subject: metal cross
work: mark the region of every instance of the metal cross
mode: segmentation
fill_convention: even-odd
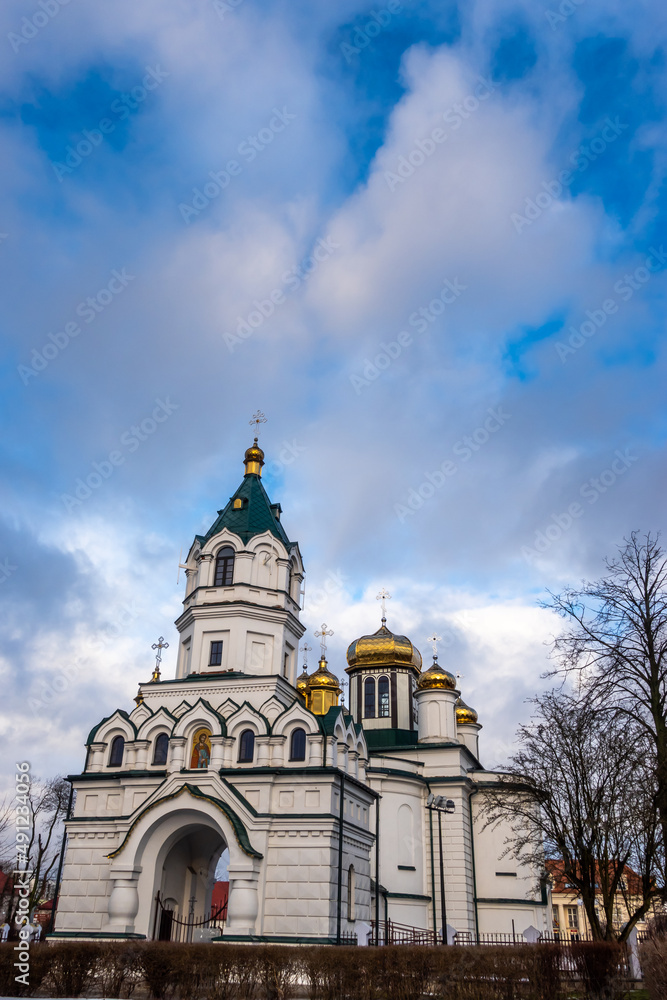
[[[159,637],[158,643],[152,645],[152,649],[157,650],[156,659],[156,669],[160,670],[159,669],[160,664],[162,659],[162,650],[168,648],[169,648],[169,643],[164,642],[164,637]]]
[[[322,654],[322,659],[326,659],[326,637],[334,634],[333,630],[328,630],[326,623],[321,624],[321,630],[314,633],[315,637],[320,637],[320,642]]]
[[[376,600],[381,601],[382,614],[382,618],[383,624],[386,620],[386,600],[391,599],[391,595],[387,592],[385,588],[382,588],[378,595],[376,596]]]
[[[427,638],[427,641],[432,643],[432,647],[434,656],[434,659],[437,659],[437,643],[442,640],[442,637],[438,635],[435,632]]]
[[[258,437],[259,433],[259,429],[260,425],[267,422],[267,419],[261,410],[258,409],[249,423],[250,425],[255,427],[255,436]]]
[[[345,707],[346,695],[346,690],[349,685],[349,680],[344,679],[340,681],[340,683],[342,689],[341,704],[343,708]]]
[[[304,653],[304,662],[303,666],[305,671],[307,671],[307,653],[313,649],[307,643],[300,647],[302,652]]]

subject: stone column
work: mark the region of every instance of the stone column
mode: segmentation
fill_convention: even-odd
[[[183,737],[171,737],[169,743],[168,771],[178,771],[184,767],[185,750],[187,740]]]
[[[211,746],[211,753],[210,770],[218,770],[223,766],[224,748],[224,742],[226,738],[222,736],[211,736],[210,740]]]
[[[260,766],[270,766],[270,737],[266,736],[261,737],[257,736],[255,740],[255,744],[257,756],[257,765]]]
[[[104,757],[106,750],[106,744],[101,742],[100,742],[90,744],[90,752],[88,761],[87,772],[98,772],[102,771],[105,762]]]
[[[258,895],[259,863],[249,860],[229,866],[229,891],[228,914],[225,933],[236,935],[252,935],[256,933],[255,928],[259,904]]]
[[[129,866],[112,866],[110,875],[113,885],[108,904],[108,922],[104,930],[111,933],[124,934],[135,932],[134,921],[139,908],[138,881],[142,868]]]
[[[151,744],[149,740],[136,740],[134,743],[135,752],[134,767],[139,770],[145,770],[149,762],[148,757]]]

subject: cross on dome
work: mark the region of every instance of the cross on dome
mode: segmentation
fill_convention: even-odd
[[[320,631],[315,631],[314,636],[320,637],[321,653],[321,658],[326,660],[326,637],[334,634],[334,630],[328,630],[326,623],[322,623]]]
[[[391,595],[387,592],[385,588],[382,588],[375,599],[381,601],[382,615],[382,624],[384,625],[386,622],[386,600],[391,600]]]
[[[254,426],[255,437],[257,440],[259,433],[260,425],[267,422],[267,418],[262,411],[258,409],[255,413],[252,418],[249,422],[250,426]]]
[[[304,654],[304,665],[303,663],[304,670],[307,670],[307,661],[308,655],[307,657],[308,652],[313,649],[306,643],[300,647],[301,650]]]
[[[427,638],[427,641],[431,643],[432,645],[434,660],[437,661],[438,657],[437,643],[442,640],[442,637],[438,635],[435,632]]]
[[[157,643],[152,644],[152,650],[157,650],[155,668],[151,679],[154,681],[159,681],[160,677],[160,666],[162,659],[162,650],[168,648],[169,648],[169,643],[165,642],[164,637],[160,636]]]

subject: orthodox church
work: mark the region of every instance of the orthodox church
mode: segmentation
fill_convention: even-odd
[[[185,562],[186,589],[178,628],[177,676],[164,680],[159,673],[163,638],[157,645],[157,664],[151,680],[140,684],[134,708],[118,708],[90,730],[83,773],[70,777],[76,792],[75,810],[67,823],[67,846],[54,935],[63,938],[170,938],[172,925],[210,913],[215,870],[223,851],[229,850],[229,899],[222,940],[337,943],[390,920],[395,925],[450,935],[551,930],[549,903],[538,872],[505,854],[507,829],[484,827],[483,800],[498,776],[483,769],[479,758],[477,713],[462,701],[455,677],[434,660],[426,667],[411,640],[388,629],[384,608],[380,629],[351,642],[347,651],[349,706],[341,705],[342,664],[331,669],[326,658],[327,625],[317,632],[323,652],[313,672],[298,667],[304,568],[298,544],[287,536],[280,504],[271,502],[261,481],[264,454],[256,440],[245,453],[243,481],[205,535],[196,535]],[[215,939],[222,930],[203,926],[199,938]]]

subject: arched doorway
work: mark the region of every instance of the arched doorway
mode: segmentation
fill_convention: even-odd
[[[227,846],[225,839],[218,830],[205,825],[191,825],[179,830],[176,836],[172,835],[158,859],[161,863],[161,871],[156,872],[159,889],[156,895],[153,936],[161,940],[191,940],[197,937],[202,940],[207,936],[205,932],[212,910],[211,903],[216,870],[220,857]]]

